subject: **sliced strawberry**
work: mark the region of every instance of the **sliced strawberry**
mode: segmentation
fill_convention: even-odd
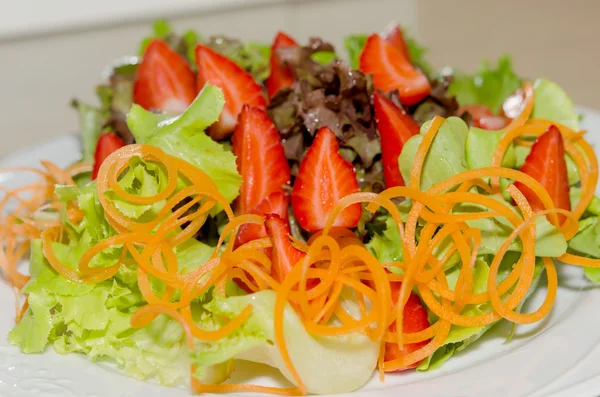
[[[386,187],[404,186],[405,184],[399,169],[398,158],[406,142],[413,136],[418,134],[420,129],[417,123],[405,112],[379,92],[375,92],[374,97],[374,102],[375,116],[381,141],[383,170]]]
[[[556,207],[570,211],[571,207],[569,192],[569,186],[563,139],[557,127],[552,124],[545,133],[538,138],[532,147],[530,152],[520,170],[538,181],[548,192]],[[539,211],[545,208],[538,197],[529,187],[522,183],[516,181],[515,186],[525,195],[534,211]],[[559,219],[564,219],[564,217],[559,217]]]
[[[159,110],[175,114],[184,112],[194,99],[197,93],[196,86],[196,77],[186,60],[161,40],[155,39],[149,44],[138,68],[133,93],[133,101],[148,110]]]
[[[457,112],[459,115],[466,111],[472,116],[473,124],[476,127],[488,130],[500,130],[507,126],[510,121],[509,119],[503,116],[494,115],[494,114],[486,105],[467,105],[459,108]]]
[[[93,169],[92,174],[92,180],[96,179],[100,168],[105,159],[112,153],[125,145],[124,141],[120,137],[114,133],[109,132],[101,135],[98,140],[94,155],[95,160]]]
[[[315,139],[301,162],[292,192],[292,207],[296,218],[300,226],[310,232],[315,232],[324,228],[326,222],[335,204],[348,195],[359,191],[359,186],[353,166],[349,163],[338,153],[339,145],[334,133],[328,127],[322,127],[317,133]],[[333,226],[351,228],[357,226],[362,213],[361,204],[353,204],[342,211],[337,217]]]
[[[242,184],[237,204],[237,211],[242,214],[247,213],[257,207],[263,199],[272,193],[280,191],[284,185],[289,185],[291,178],[290,170],[281,141],[281,137],[274,124],[263,109],[252,107],[245,105],[240,113],[239,120],[232,139],[232,150],[236,157],[237,167],[242,177]]]
[[[267,105],[260,85],[256,83],[252,76],[241,68],[235,62],[205,46],[199,44],[196,48],[196,61],[198,68],[198,75],[197,86],[200,91],[207,82],[219,87],[224,91],[225,105],[218,122],[209,128],[210,135],[215,139],[220,140],[226,138],[234,131],[238,116],[244,104],[262,108]]]
[[[398,49],[377,34],[372,34],[368,39],[360,57],[360,70],[367,74],[372,74],[375,88],[386,92],[394,90],[398,90],[402,104],[407,105],[412,105],[417,103],[427,96],[431,91],[431,87],[426,76],[416,69],[413,66]]]
[[[399,50],[406,60],[411,61],[410,53],[409,53],[407,45],[404,39],[404,35],[400,26],[395,24],[387,31],[383,35],[386,41]]]
[[[270,65],[270,75],[265,82],[265,85],[269,98],[273,97],[280,89],[291,86],[294,81],[294,76],[292,70],[288,67],[282,66],[276,51],[278,48],[293,47],[298,45],[294,39],[282,32],[278,32],[271,46]]]
[[[421,302],[419,297],[415,294],[411,293],[404,308],[403,315],[403,333],[415,333],[427,329],[430,325],[427,312]],[[425,340],[420,342],[404,345],[401,351],[396,343],[386,343],[384,358],[384,362],[395,360],[412,353],[427,345],[429,341]],[[398,300],[401,282],[391,282],[392,298],[394,305]],[[406,367],[396,370],[401,371],[418,366],[419,362]],[[394,321],[390,327],[390,332],[396,332],[396,325]]]
[[[305,256],[305,253],[297,249],[291,244],[290,238],[290,231],[288,223],[276,214],[270,214],[265,217],[265,223],[266,231],[273,244],[272,259],[272,275],[277,281],[282,282],[293,266]]]
[[[249,213],[263,216],[271,214],[275,214],[279,216],[287,222],[288,216],[289,198],[281,188],[280,191],[272,193],[268,196],[256,207]],[[264,226],[255,224],[245,224],[240,227],[237,236],[235,246],[236,247],[250,241],[267,237],[267,234]]]

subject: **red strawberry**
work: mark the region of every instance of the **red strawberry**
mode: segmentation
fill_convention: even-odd
[[[381,37],[376,34],[372,34],[368,39],[360,57],[360,70],[367,74],[372,74],[375,88],[386,92],[394,90],[398,90],[402,104],[407,105],[412,105],[417,103],[427,96],[431,91],[431,87],[426,76],[412,66],[409,60],[405,58],[401,51]]]
[[[196,50],[196,61],[198,68],[198,78],[197,83],[198,89],[202,89],[207,82],[219,87],[224,91],[225,105],[218,122],[209,128],[210,135],[215,139],[220,140],[226,138],[234,131],[237,120],[244,104],[256,107],[264,108],[266,103],[261,86],[254,81],[253,77],[234,62],[226,57],[203,45],[197,45]]]
[[[277,281],[282,282],[293,266],[305,256],[305,253],[297,249],[292,245],[289,237],[290,231],[287,221],[283,220],[278,214],[270,214],[265,217],[265,223],[266,231],[273,243],[272,260],[272,275]]]
[[[386,187],[404,186],[405,184],[399,169],[398,158],[402,150],[405,143],[413,136],[418,134],[420,129],[417,123],[405,112],[379,92],[375,92],[374,97],[374,106],[377,125],[380,134],[382,153],[382,157],[384,176]]]
[[[271,72],[270,75],[265,82],[265,85],[269,98],[273,97],[280,89],[291,86],[294,81],[294,76],[292,70],[288,67],[282,66],[276,51],[278,48],[293,47],[298,45],[294,39],[282,32],[278,32],[271,46],[270,67]]]
[[[148,110],[159,110],[175,114],[184,112],[194,99],[197,93],[196,86],[196,78],[187,61],[161,40],[154,39],[147,48],[137,71],[136,80],[134,84],[133,101]]]
[[[289,199],[282,189],[269,195],[255,208],[249,213],[263,216],[265,215],[274,214],[279,216],[287,222],[288,216]],[[238,232],[235,244],[236,248],[241,245],[250,241],[267,237],[267,234],[264,226],[255,224],[245,224],[240,227]]]
[[[404,39],[404,36],[402,30],[398,24],[394,24],[388,31],[384,33],[383,37],[384,37],[386,41],[399,50],[406,60],[411,61],[410,53],[409,53],[407,45]]]
[[[520,170],[521,171],[537,180],[548,192],[556,207],[570,211],[571,207],[569,192],[569,186],[563,139],[560,132],[556,126],[551,125],[545,133],[538,138],[532,147],[530,152]],[[545,208],[535,193],[523,183],[517,182],[514,185],[522,192],[529,202],[534,211],[539,211]],[[559,219],[564,219],[564,217],[559,217]]]
[[[415,333],[427,329],[430,325],[427,312],[423,306],[417,294],[411,293],[404,308],[403,315],[403,333]],[[426,345],[430,341],[426,340],[425,341],[409,344],[404,344],[402,352],[396,343],[386,343],[384,358],[385,362],[391,361],[400,358],[416,351]],[[393,303],[396,304],[398,300],[401,282],[391,282],[392,296]],[[407,367],[396,370],[401,371],[415,367],[420,363],[415,363]],[[396,325],[394,321],[390,327],[390,332],[396,332]]]
[[[247,213],[259,205],[261,201],[272,193],[280,191],[284,185],[288,185],[291,179],[290,170],[281,141],[281,137],[274,124],[263,109],[252,107],[245,105],[240,113],[239,120],[232,139],[232,149],[237,158],[237,167],[242,177],[242,184],[240,194],[237,203],[237,211],[242,214]]]
[[[472,116],[473,124],[476,127],[488,130],[500,130],[507,126],[510,120],[506,117],[494,115],[494,114],[486,105],[467,105],[459,108],[457,112],[459,115],[466,111]]]
[[[324,228],[327,219],[336,203],[346,196],[359,191],[359,186],[353,166],[349,163],[338,153],[339,147],[335,134],[328,127],[322,127],[317,133],[315,139],[301,162],[292,193],[292,207],[297,220],[301,227],[310,232],[315,232]],[[351,228],[357,226],[362,213],[361,204],[353,204],[342,211],[337,217],[333,225],[341,227]]]
[[[108,132],[101,135],[98,140],[94,155],[95,160],[93,169],[92,174],[92,180],[96,179],[100,168],[105,159],[112,153],[125,145],[123,141],[119,136],[112,132]]]

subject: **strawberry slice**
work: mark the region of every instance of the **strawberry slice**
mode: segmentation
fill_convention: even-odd
[[[399,50],[406,60],[411,61],[410,53],[409,53],[407,45],[404,39],[404,36],[401,28],[398,24],[394,24],[388,31],[382,34],[386,41]]]
[[[219,140],[226,138],[234,131],[237,120],[244,104],[265,109],[266,103],[261,86],[254,81],[253,77],[234,62],[226,57],[203,45],[197,45],[196,50],[196,61],[198,68],[198,74],[197,87],[201,90],[207,82],[219,87],[224,91],[225,105],[218,121],[209,128],[209,133],[214,139]]]
[[[245,214],[252,210],[260,204],[263,199],[273,193],[281,190],[283,186],[290,184],[291,176],[290,170],[281,141],[281,137],[274,124],[263,109],[245,105],[241,111],[238,123],[232,138],[232,149],[237,158],[237,167],[242,177],[242,184],[237,204],[238,213]]]
[[[125,145],[124,141],[116,134],[111,132],[108,132],[101,135],[98,140],[94,155],[95,160],[93,169],[92,174],[92,180],[96,180],[100,168],[105,159],[112,153]]]
[[[305,253],[297,249],[292,245],[289,237],[290,231],[288,223],[277,214],[270,214],[265,217],[265,225],[267,234],[272,241],[273,245],[272,258],[272,275],[277,281],[282,282],[293,267],[297,262],[304,258]]]
[[[281,188],[280,190],[271,194],[261,201],[259,205],[249,213],[263,216],[271,214],[275,214],[277,215],[287,222],[288,216],[289,198]],[[267,234],[264,226],[255,224],[244,224],[239,229],[235,244],[235,248],[250,241],[267,237]]]
[[[419,297],[415,294],[411,293],[404,308],[403,315],[403,333],[415,333],[427,329],[430,325],[427,312],[421,302]],[[391,361],[413,353],[426,345],[430,341],[426,340],[420,342],[404,345],[401,351],[396,343],[386,343],[384,357],[384,362]],[[401,284],[400,282],[391,282],[390,285],[392,292],[392,298],[394,305],[397,303]],[[397,372],[416,367],[420,363],[418,362],[406,367],[398,369]],[[390,332],[396,332],[396,325],[395,322],[390,325]]]
[[[405,184],[399,169],[398,158],[406,142],[413,136],[419,134],[420,129],[417,123],[405,112],[397,106],[380,92],[375,92],[374,97],[374,102],[375,116],[381,141],[383,170],[386,187],[404,186]]]
[[[563,139],[560,132],[556,126],[551,125],[544,134],[539,137],[533,145],[529,154],[520,170],[538,181],[548,192],[556,207],[569,211],[571,210],[571,206],[569,192],[569,186]],[[545,208],[537,196],[529,187],[522,183],[516,181],[515,186],[522,192],[529,202],[534,211],[539,211]],[[564,216],[559,216],[559,219],[564,220]]]
[[[297,220],[301,227],[310,232],[315,232],[324,228],[326,222],[335,204],[348,195],[359,191],[359,186],[353,166],[349,163],[338,153],[339,145],[334,133],[328,127],[322,127],[317,133],[315,139],[301,162],[292,193],[292,207]],[[361,217],[362,209],[360,204],[353,204],[342,211],[337,217],[333,226],[351,228],[357,225]]]
[[[196,86],[196,77],[186,60],[161,40],[154,39],[147,48],[137,71],[133,92],[133,101],[148,110],[158,110],[175,114],[184,112],[194,99],[197,93]]]
[[[414,68],[408,59],[407,60],[400,50],[380,36],[376,34],[372,34],[368,39],[360,57],[360,70],[367,74],[373,74],[374,87],[385,92],[395,90],[399,91],[401,103],[405,105],[413,105],[417,103],[427,96],[431,91],[431,87],[426,76],[418,70]]]
[[[488,130],[500,130],[507,126],[510,121],[507,117],[494,115],[494,114],[486,105],[467,105],[459,108],[457,112],[459,115],[466,111],[472,116],[473,124],[476,127]]]
[[[294,39],[282,32],[278,32],[271,46],[270,67],[271,72],[270,75],[265,82],[265,86],[270,99],[282,88],[291,86],[294,81],[294,76],[292,70],[288,67],[282,66],[276,51],[278,48],[293,47],[298,45]]]

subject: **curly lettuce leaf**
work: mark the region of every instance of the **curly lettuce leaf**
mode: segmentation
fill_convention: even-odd
[[[270,75],[270,43],[264,43],[252,41],[246,42],[236,39],[219,35],[210,37],[206,44],[214,50],[229,58],[239,65],[243,69],[250,73],[258,82],[263,81]]]
[[[437,183],[459,173],[467,170],[467,162],[465,156],[466,139],[468,134],[468,126],[463,120],[457,117],[450,117],[444,121],[437,134],[426,156],[421,176],[421,190],[425,191]],[[426,122],[421,128],[421,133],[412,137],[404,146],[398,160],[401,173],[405,181],[410,181],[410,174],[415,156],[419,146],[423,139],[423,135],[428,129],[430,122]]]
[[[197,369],[196,377],[205,382],[217,382],[227,378],[231,365],[231,360],[239,359],[266,364],[279,369],[286,378],[293,381],[275,344],[274,323],[275,291],[266,290],[250,295],[216,299],[203,307],[207,311],[202,317],[200,324],[208,329],[220,326],[217,322],[219,318],[231,318],[237,315],[246,307],[251,304],[253,308],[252,314],[242,327],[228,337],[212,343],[198,343],[195,350],[191,355],[191,360]],[[310,393],[329,394],[350,392],[362,386],[371,376],[376,366],[378,354],[378,344],[370,340],[367,336],[357,333],[336,337],[316,337],[309,334],[293,309],[287,305],[284,314],[284,332],[291,359]],[[332,371],[331,368],[341,368],[341,371]]]
[[[178,116],[172,117],[152,113],[137,105],[133,106],[128,116],[127,122],[137,142],[158,147],[171,155],[176,156],[196,166],[206,173],[215,183],[220,193],[230,202],[237,197],[241,183],[241,177],[237,171],[235,157],[232,152],[206,135],[204,131],[210,125],[217,121],[224,104],[224,97],[222,91],[217,87],[207,84],[198,95],[194,101],[184,113]]]
[[[449,88],[449,92],[457,98],[459,105],[464,106],[478,104],[487,106],[495,113],[499,111],[504,100],[521,86],[521,80],[517,74],[513,70],[510,57],[505,55],[498,60],[497,65],[494,65],[488,61],[484,61],[480,68],[476,73],[472,75],[456,73],[453,81]]]
[[[138,289],[114,279],[95,284],[83,284],[72,282],[57,274],[50,266],[41,252],[41,241],[35,240],[32,245],[31,263],[33,279],[25,288],[31,306],[23,319],[9,334],[9,342],[19,346],[24,353],[41,353],[49,344],[59,353],[77,352],[85,354],[92,360],[112,360],[129,375],[141,379],[155,378],[163,384],[173,384],[183,379],[187,375],[186,350],[183,340],[183,332],[179,324],[162,315],[148,326],[141,329],[132,329],[130,323],[131,313],[144,303]],[[55,244],[55,252],[61,262],[72,268],[76,267],[72,253],[73,248],[60,244]]]
[[[155,378],[163,384],[173,384],[185,378],[189,372],[186,347],[180,325],[166,317],[160,316],[149,325],[141,329],[131,329],[130,319],[133,312],[146,303],[138,289],[136,269],[122,265],[114,278],[95,284],[73,282],[55,272],[43,255],[41,241],[33,240],[31,247],[30,273],[32,278],[22,291],[28,295],[30,306],[23,319],[9,334],[9,342],[19,346],[24,353],[38,353],[51,346],[60,353],[76,352],[85,354],[92,360],[113,361],[129,375],[141,379]],[[99,201],[95,182],[80,188],[69,186],[58,187],[56,191],[60,200],[77,200],[84,215],[83,220],[76,226],[63,219],[63,225],[69,236],[69,243],[53,243],[52,248],[59,262],[71,269],[76,269],[83,254],[90,248],[115,233],[106,220]],[[174,251],[181,274],[198,268],[210,258],[215,249],[194,239],[190,239],[176,247]],[[146,183],[156,189],[156,184],[147,182],[130,182],[130,174],[142,179],[153,178],[151,174],[157,170],[139,160],[131,165],[130,172],[119,181],[126,190],[140,183],[132,192],[142,194]],[[121,254],[120,247],[114,247],[97,254],[90,263],[90,267],[96,268],[110,266],[117,262]],[[154,278],[150,284],[156,294],[164,291],[164,284]]]

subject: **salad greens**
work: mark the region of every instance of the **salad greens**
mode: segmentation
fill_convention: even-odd
[[[464,155],[465,151],[466,139],[468,132],[468,126],[463,120],[457,117],[450,117],[441,126],[438,133],[429,150],[424,162],[420,184],[422,190],[425,191],[437,183],[447,178],[456,174],[467,170],[467,163]],[[403,178],[406,182],[410,180],[410,173],[415,155],[423,138],[423,135],[427,130],[429,126],[429,121],[421,127],[421,134],[413,136],[404,146],[398,161]]]
[[[266,290],[250,294],[228,279],[224,297],[212,286],[189,304],[194,323],[203,330],[218,330],[251,305],[253,310],[242,326],[224,338],[211,342],[196,341],[190,352],[181,324],[162,313],[142,329],[131,327],[132,314],[148,303],[141,294],[136,268],[122,264],[114,276],[96,284],[76,283],[57,273],[44,256],[42,241],[31,240],[30,280],[21,291],[28,296],[29,309],[7,337],[25,353],[40,353],[50,346],[59,353],[82,353],[92,360],[114,362],[128,375],[141,379],[154,379],[171,386],[187,379],[191,363],[199,381],[209,384],[225,382],[233,372],[238,359],[276,367],[290,382],[295,383],[277,345],[274,326],[276,291]],[[345,39],[350,66],[338,57],[332,44],[313,38],[307,46],[284,47],[277,51],[281,62],[292,71],[296,84],[281,89],[270,99],[267,111],[282,136],[285,153],[294,177],[319,128],[329,126],[340,143],[340,154],[355,167],[362,191],[374,191],[383,185],[381,144],[372,102],[373,78],[356,69],[367,35],[355,34]],[[155,146],[169,155],[182,159],[206,173],[229,203],[239,196],[242,181],[230,143],[213,141],[204,131],[218,120],[227,99],[220,88],[207,83],[184,113],[175,116],[151,112],[132,102],[132,93],[139,59],[134,56],[114,66],[106,84],[96,88],[101,105],[96,107],[73,101],[79,113],[82,135],[83,161],[92,162],[98,138],[104,131],[115,131],[126,142]],[[432,143],[423,164],[419,189],[425,191],[458,173],[491,166],[495,148],[506,131],[488,131],[469,125],[469,118],[456,117],[459,106],[484,105],[497,114],[506,98],[522,85],[507,55],[499,59],[496,65],[485,61],[475,75],[438,76],[426,59],[426,49],[405,34],[412,62],[431,78],[431,94],[418,103],[404,109],[422,128],[404,144],[396,163],[406,184],[410,186],[410,173],[420,145],[434,115],[447,116]],[[357,331],[340,336],[317,336],[308,332],[294,307],[288,304],[284,310],[284,335],[291,360],[310,393],[343,393],[357,389],[371,378],[380,354],[380,343]],[[83,180],[75,186],[56,185],[54,192],[61,204],[76,203],[84,219],[73,224],[64,210],[51,215],[59,217],[66,237],[51,245],[58,261],[72,271],[77,269],[84,254],[95,245],[119,234],[106,219],[96,182]],[[143,40],[138,51],[141,56],[151,40],[158,37],[194,65],[196,44],[203,43],[232,59],[261,83],[270,75],[270,46],[218,36],[205,39],[190,29],[181,36],[174,33],[166,21],[156,21],[152,35]],[[557,258],[568,252],[600,260],[600,198],[594,198],[579,222],[579,232],[567,242],[560,230],[544,217],[536,218],[535,269],[529,295],[536,289],[545,268],[539,257]],[[358,234],[371,254],[392,273],[403,273],[391,263],[404,261],[400,232],[392,217],[382,210],[373,215],[363,213]],[[491,261],[514,228],[504,216],[465,221],[482,238],[472,272],[474,293],[486,293]],[[535,100],[532,118],[545,118],[579,131],[579,117],[569,97],[555,82],[540,78],[534,84]],[[165,167],[133,157],[116,183],[127,193],[141,197],[155,196],[168,185]],[[453,325],[443,345],[416,367],[419,372],[440,368],[450,357],[468,348],[498,322],[484,326],[464,327]],[[215,253],[216,245],[199,231],[196,236],[172,248],[180,276],[202,267]],[[157,218],[166,200],[151,204],[133,204],[110,190],[101,193],[125,216],[140,223]],[[118,262],[127,251],[122,243],[99,252],[88,264],[93,269],[107,268]],[[499,267],[498,281],[505,279],[520,259],[523,243],[517,239],[511,244]],[[520,169],[531,151],[530,147],[510,145],[501,163],[504,167]],[[350,317],[359,318],[364,309],[350,287],[342,287],[338,300]],[[573,160],[566,155],[571,204],[575,206],[581,195],[581,178]],[[443,266],[451,290],[456,286],[462,266],[457,252]],[[492,304],[467,304],[460,313],[466,317],[492,313]],[[481,205],[463,203],[453,206],[454,215],[485,211]],[[225,216],[218,205],[210,212],[213,227],[221,232]],[[510,197],[500,193],[487,196],[519,215]],[[149,276],[150,291],[158,295],[167,291],[167,283]],[[452,243],[449,236],[432,252],[439,260]],[[404,221],[413,203],[408,199],[396,203]],[[600,269],[585,268],[585,277],[600,284]],[[426,311],[431,323],[439,319],[431,310]],[[421,219],[417,226],[417,240],[424,224]],[[178,190],[187,183],[183,177],[178,180]],[[386,94],[399,105],[395,92]],[[125,258],[132,261],[136,251],[130,251]],[[472,186],[470,192],[481,193],[480,187]],[[178,290],[172,300],[182,297]]]
[[[487,61],[483,62],[479,70],[474,75],[470,75],[455,73],[453,82],[449,88],[449,93],[455,96],[461,106],[474,105],[476,104],[488,106],[495,114],[499,111],[504,100],[510,95],[520,88],[522,81],[513,70],[511,61],[509,57],[505,55],[499,59],[496,66]]]
[[[499,111],[504,99],[521,87],[521,80],[513,70],[511,61],[509,57],[506,55],[498,60],[498,64],[495,66],[488,61],[484,61],[478,71],[472,75],[462,74],[458,73],[454,74],[454,80],[448,90],[450,94],[455,95],[461,106],[474,105],[484,105],[488,107],[495,113]]]
[[[138,105],[133,105],[128,118],[128,125],[138,143],[153,145],[160,148],[169,154],[182,158],[204,171],[216,184],[219,190],[230,203],[238,195],[241,184],[241,177],[236,169],[235,157],[231,151],[225,149],[223,145],[216,142],[206,135],[204,130],[218,119],[224,104],[224,98],[220,89],[210,85],[206,85],[191,105],[183,114],[170,118],[147,111]]]
[[[532,117],[552,120],[563,124],[577,132],[579,129],[579,116],[574,107],[573,103],[564,90],[555,83],[546,79],[542,78],[536,80],[533,84],[536,99],[533,107]]]

